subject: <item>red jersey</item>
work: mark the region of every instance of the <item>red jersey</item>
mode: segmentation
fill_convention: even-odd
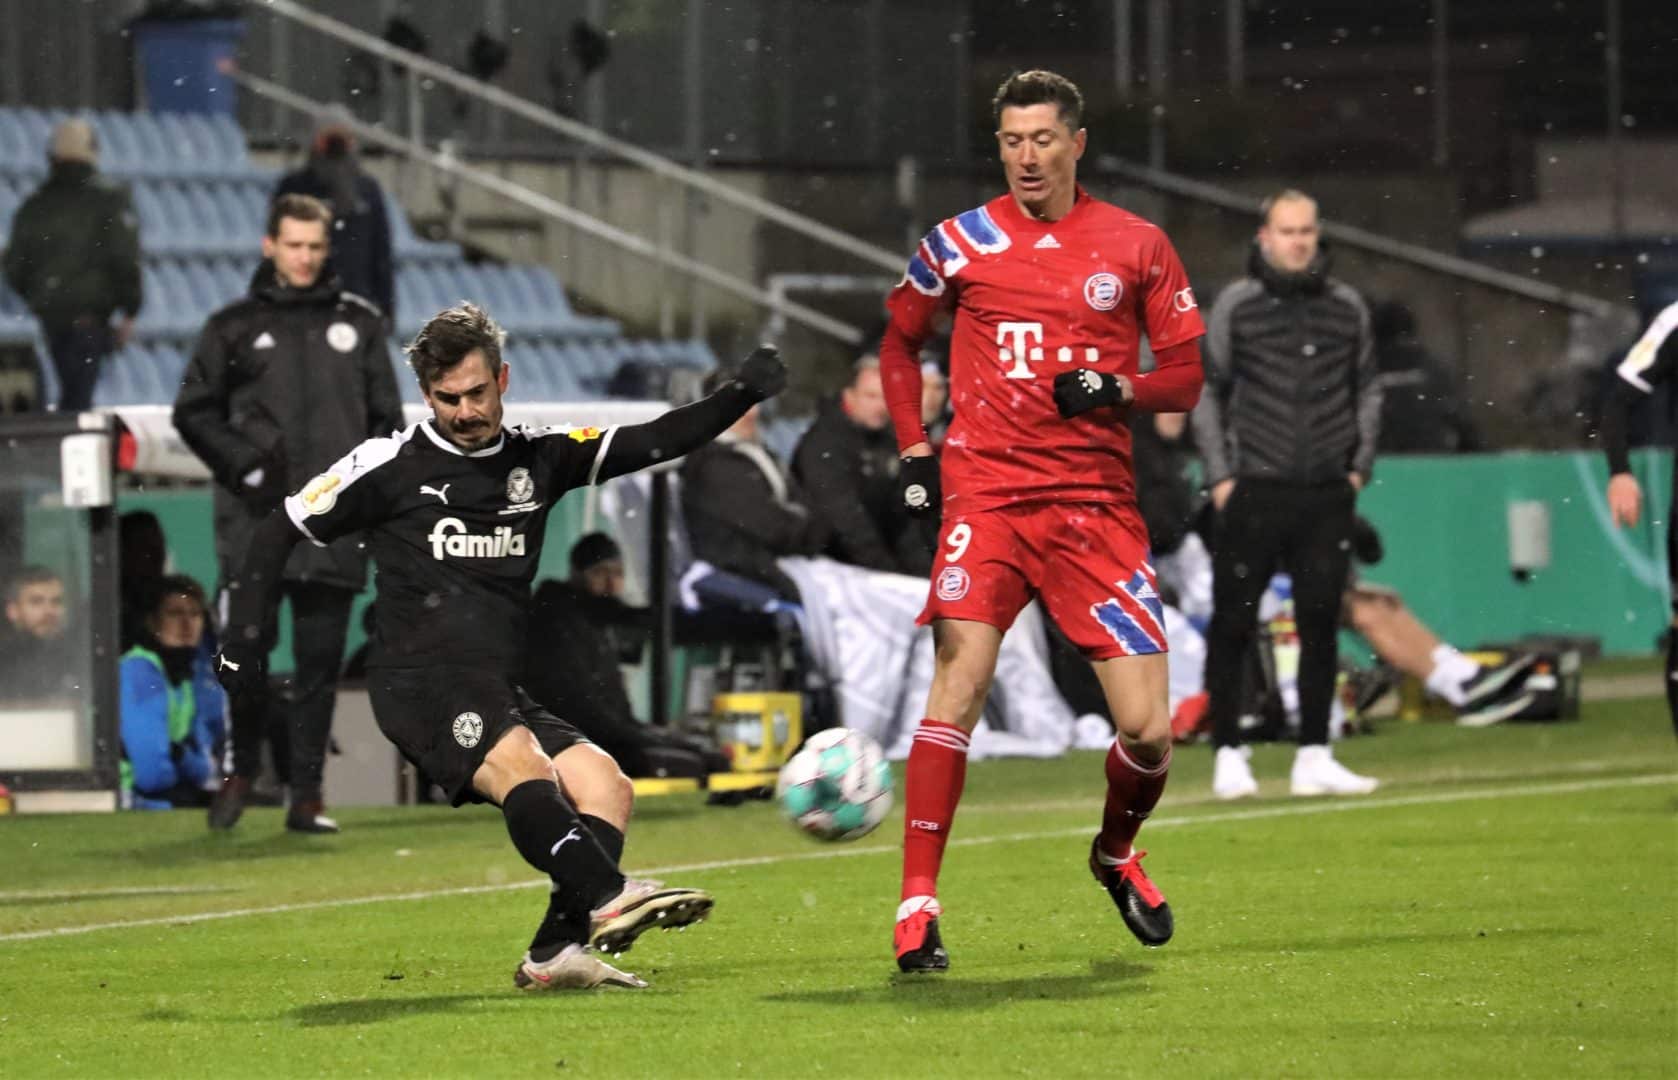
[[[1149,394],[1148,376],[1138,377],[1139,343],[1145,331],[1155,354],[1203,336],[1205,329],[1181,262],[1162,230],[1141,218],[1079,190],[1071,212],[1056,222],[1028,218],[1008,194],[942,222],[925,236],[887,302],[890,324],[880,355],[901,449],[921,440],[918,353],[940,311],[954,306],[949,389],[954,418],[944,443],[941,470],[945,512],[967,513],[1030,502],[1134,503],[1130,427],[1116,408],[1096,409],[1068,421],[1059,416],[1051,392],[1056,374],[1083,367],[1132,378],[1138,408],[1187,412],[1198,397],[1201,372],[1174,371]]]

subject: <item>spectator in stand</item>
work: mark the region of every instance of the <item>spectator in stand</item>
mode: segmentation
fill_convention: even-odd
[[[214,674],[209,650],[204,647],[208,611],[202,586],[187,576],[167,575],[149,582],[141,639],[124,654],[119,669],[122,754],[121,784],[126,804],[138,810],[209,806],[217,784],[216,751],[226,732],[226,697]]]
[[[529,657],[524,687],[535,701],[578,728],[590,740],[613,757],[628,777],[676,776],[700,777],[728,769],[728,759],[692,740],[642,724],[635,717],[619,664],[638,660],[653,623],[649,609],[624,603],[625,566],[618,542],[601,532],[580,537],[569,553],[570,575],[566,581],[547,580],[537,587],[532,608]]]
[[[333,211],[330,244],[333,266],[345,289],[379,306],[388,327],[394,316],[395,293],[392,236],[383,192],[377,180],[362,170],[355,138],[341,120],[329,118],[320,124],[314,135],[309,160],[304,167],[280,178],[273,197],[298,194],[320,199]]]
[[[721,436],[688,455],[681,464],[681,505],[695,559],[731,578],[746,581],[737,601],[742,606],[760,610],[771,609],[776,602],[798,602],[798,588],[775,563],[781,556],[818,555],[826,545],[829,525],[811,507],[797,485],[759,437],[758,409],[755,405]],[[732,376],[721,369],[706,378],[706,393],[713,392]],[[703,596],[709,593],[702,580],[693,587]]]
[[[59,383],[58,411],[81,411],[91,407],[101,360],[129,342],[142,299],[138,222],[126,189],[99,176],[96,134],[87,120],[72,117],[58,124],[49,146],[50,171],[45,181],[16,211],[4,260],[5,279],[39,320]],[[113,327],[112,316],[120,310],[122,317]]]
[[[851,381],[836,399],[825,403],[793,454],[792,473],[808,495],[812,510],[830,524],[831,530],[823,553],[842,563],[880,571],[919,575],[931,563],[920,545],[910,546],[909,518],[897,493],[899,461],[882,385],[877,352],[872,348],[854,362]]]
[[[1464,393],[1453,373],[1421,343],[1417,333],[1414,313],[1403,303],[1388,301],[1374,305],[1370,315],[1376,361],[1382,393],[1382,414],[1378,449],[1382,453],[1451,453],[1476,451],[1483,448]]]
[[[167,543],[159,519],[150,511],[136,510],[123,513],[119,519],[119,576],[121,649],[125,652],[142,638],[150,612],[148,608],[156,584],[168,571]]]
[[[12,701],[52,699],[73,693],[66,644],[66,607],[64,582],[58,573],[42,565],[24,567],[8,583],[5,596],[6,625],[0,643],[0,696]]]

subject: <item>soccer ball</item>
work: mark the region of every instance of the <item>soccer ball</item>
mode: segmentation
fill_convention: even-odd
[[[780,771],[775,795],[784,813],[802,831],[823,841],[845,841],[862,837],[878,826],[892,806],[892,772],[877,741],[860,732],[844,728],[824,730],[812,736]]]

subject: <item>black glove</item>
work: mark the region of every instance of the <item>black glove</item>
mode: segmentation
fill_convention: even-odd
[[[760,402],[776,395],[785,388],[787,381],[787,371],[776,346],[764,344],[758,347],[743,361],[735,375],[734,379],[754,401]]]
[[[247,635],[236,628],[230,628],[214,661],[215,674],[228,695],[230,702],[241,703],[251,695],[266,688],[266,653],[260,644],[260,635]]]
[[[1072,418],[1098,407],[1127,404],[1124,382],[1118,377],[1088,369],[1077,369],[1059,374],[1054,380],[1053,393],[1058,412],[1062,418]]]
[[[941,490],[939,461],[936,455],[903,458],[899,475],[899,488],[905,509],[913,516],[938,515],[941,503]]]

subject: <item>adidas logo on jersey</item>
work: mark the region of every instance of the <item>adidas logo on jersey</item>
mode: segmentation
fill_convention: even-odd
[[[1046,234],[1033,245],[1034,249],[1040,250],[1053,249],[1059,249],[1061,246],[1052,234]]]
[[[515,534],[510,526],[496,527],[490,535],[468,534],[465,525],[459,518],[447,517],[438,521],[427,538],[431,546],[434,559],[440,561],[446,558],[501,558],[526,555],[525,537],[521,534]]]
[[[262,350],[275,348],[277,343],[271,333],[263,331],[254,342],[252,348],[256,350]]]

